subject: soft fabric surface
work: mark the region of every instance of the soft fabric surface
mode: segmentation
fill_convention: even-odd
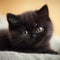
[[[55,33],[50,40],[50,45],[51,49],[60,53],[60,36],[56,36]]]
[[[31,54],[23,53],[13,52],[9,51],[11,52],[7,51],[0,51],[0,60],[60,60],[60,55],[56,55],[46,54]]]

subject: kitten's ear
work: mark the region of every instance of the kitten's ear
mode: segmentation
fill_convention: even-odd
[[[36,12],[42,16],[46,16],[45,15],[49,16],[48,7],[47,5],[44,5],[41,9]]]
[[[13,24],[17,23],[17,19],[16,15],[9,13],[7,13],[7,19],[9,24]]]

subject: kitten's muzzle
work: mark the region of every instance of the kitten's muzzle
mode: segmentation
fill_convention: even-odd
[[[33,34],[32,37],[33,38],[37,37],[37,35],[35,34]]]

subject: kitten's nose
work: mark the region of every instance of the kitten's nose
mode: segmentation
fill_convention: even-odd
[[[38,35],[34,34],[31,36],[35,38],[35,37]]]

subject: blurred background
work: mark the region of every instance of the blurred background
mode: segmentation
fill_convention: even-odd
[[[44,4],[47,4],[49,9],[49,15],[53,23],[54,27],[54,34],[60,36],[60,0],[0,0],[0,16],[4,17],[5,19],[6,17],[6,15],[7,13],[20,14],[26,11],[33,10],[37,10],[41,8]],[[0,22],[1,24],[1,20]],[[3,24],[5,24],[4,22]],[[1,26],[0,25],[0,27],[1,27]]]

